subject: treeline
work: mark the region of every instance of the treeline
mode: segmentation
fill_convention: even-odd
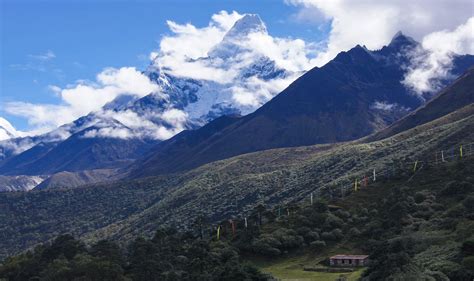
[[[115,243],[105,240],[88,247],[82,242],[69,235],[62,235],[56,238],[51,244],[38,246],[33,251],[7,259],[0,268],[0,280],[23,281],[30,280],[72,280],[123,281],[127,280],[146,281],[161,280],[165,281],[192,280],[238,280],[259,281],[270,280],[269,276],[263,274],[250,265],[242,263],[238,253],[235,248],[224,242],[215,242],[199,239],[188,232],[181,233],[171,229],[159,229],[152,239],[139,238],[134,241],[125,249],[121,248]]]

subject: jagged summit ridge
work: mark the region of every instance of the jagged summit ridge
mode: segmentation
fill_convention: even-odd
[[[398,31],[392,38],[388,46],[391,47],[398,48],[406,46],[414,46],[420,44],[411,37],[406,35],[401,31]]]
[[[243,36],[247,36],[248,34],[256,32],[267,33],[267,30],[265,24],[257,14],[245,14],[242,18],[236,21],[231,29],[225,34],[224,40],[231,38],[234,38]]]

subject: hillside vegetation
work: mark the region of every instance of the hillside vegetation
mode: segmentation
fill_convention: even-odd
[[[436,150],[457,147],[463,143],[470,143],[474,138],[474,115],[455,121],[451,118],[454,113],[384,140],[370,143],[346,143],[271,150],[243,155],[206,165],[186,173],[82,188],[39,191],[24,193],[0,194],[0,204],[2,211],[0,215],[0,256],[5,257],[53,238],[62,233],[67,232],[83,237],[89,242],[108,238],[118,241],[126,241],[141,235],[151,237],[158,226],[168,226],[185,229],[200,215],[206,216],[210,222],[245,216],[260,203],[268,208],[293,202],[308,201],[311,191],[317,196],[320,188],[334,187],[337,191],[342,186],[350,191],[353,180],[369,173],[374,169],[381,171],[397,166],[400,171],[410,172],[413,164],[403,167],[403,163],[433,156]],[[463,110],[474,110],[472,104]]]
[[[470,281],[474,276],[474,179],[471,174],[474,169],[473,158],[464,158],[445,164],[423,168],[413,177],[398,176],[397,178],[375,182],[343,198],[286,205],[282,213],[279,207],[270,209],[260,204],[250,212],[247,218],[247,225],[242,219],[224,220],[212,225],[204,216],[195,219],[187,230],[180,229],[158,228],[152,239],[139,238],[122,240],[124,247],[105,239],[88,246],[68,235],[59,236],[50,244],[38,247],[33,251],[6,260],[0,267],[0,277],[10,280],[146,280],[272,280],[266,273],[282,279],[334,280],[341,275],[353,280],[360,278],[364,280],[453,280]],[[336,253],[370,254],[371,264],[368,268],[342,274],[304,271],[305,267],[327,268],[327,257]]]

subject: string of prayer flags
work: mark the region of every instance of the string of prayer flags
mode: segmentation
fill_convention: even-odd
[[[366,176],[364,176],[364,187],[367,187],[368,185],[368,177]]]

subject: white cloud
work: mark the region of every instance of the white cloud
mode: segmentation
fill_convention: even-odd
[[[431,33],[424,37],[422,43],[422,49],[416,50],[413,56],[412,66],[408,71],[403,83],[412,89],[418,94],[422,94],[439,90],[440,86],[438,82],[440,78],[449,78],[452,65],[453,54],[474,54],[474,17],[471,17],[463,24],[451,31],[445,30]]]
[[[235,73],[209,65],[208,62],[196,59],[206,57],[211,49],[221,41],[228,29],[230,29],[234,22],[242,16],[236,12],[229,13],[225,11],[221,11],[220,13],[213,15],[212,19],[208,26],[199,29],[190,23],[182,25],[169,20],[167,22],[168,26],[173,34],[163,37],[160,42],[160,51],[150,53],[150,58],[157,59],[157,63],[174,75],[199,79],[224,81],[228,82],[230,77],[235,76]]]
[[[256,77],[252,77],[246,80],[244,84],[238,84],[235,86],[231,87],[233,101],[240,107],[241,107],[243,112],[246,112],[247,110],[252,111],[261,106],[286,87],[300,75],[296,73],[288,77],[279,79],[278,78],[267,81],[265,81]]]
[[[142,116],[130,110],[120,111],[116,111],[106,110],[94,113],[104,122],[93,125],[98,128],[87,131],[84,135],[85,138],[98,137],[119,138],[123,139],[138,138],[145,138],[163,140],[167,139],[184,130],[187,120],[187,114],[181,110],[175,109],[169,109],[160,114],[157,113],[152,116]],[[163,121],[155,123],[151,121],[153,119]]]
[[[152,92],[159,90],[158,86],[150,81],[147,77],[132,67],[123,67],[119,69],[108,68],[98,74],[95,83],[81,81],[67,88],[61,89],[56,86],[50,86],[50,89],[57,93],[61,99],[62,103],[58,105],[48,104],[35,104],[23,102],[7,102],[4,109],[8,113],[26,118],[28,122],[34,129],[42,131],[55,128],[72,121],[91,112],[99,110],[107,103],[110,102],[120,95],[130,95],[138,97],[142,97]]]
[[[264,25],[249,32],[231,33],[237,37],[225,36],[238,20],[245,16],[236,12],[229,13],[224,10],[213,16],[208,25],[204,27],[197,27],[189,23],[182,25],[168,20],[168,25],[172,33],[163,37],[160,43],[160,49],[150,54],[156,65],[169,74],[180,77],[207,80],[222,86],[221,91],[215,99],[226,104],[232,104],[240,109],[243,114],[250,113],[273,97],[286,87],[302,73],[315,65],[315,54],[317,49],[315,44],[308,43],[300,39],[282,38],[271,36],[267,31]],[[254,76],[247,79],[241,78],[240,73],[263,58],[267,58],[275,62],[277,67],[295,74],[267,80],[259,79]],[[258,23],[254,16],[248,24]],[[227,93],[231,94],[230,98],[224,97]]]
[[[462,24],[472,15],[472,0],[441,1],[421,0],[364,0],[360,1],[344,0],[329,1],[325,0],[288,0],[287,2],[299,6],[303,9],[316,9],[326,18],[332,22],[326,50],[318,55],[316,62],[318,66],[325,64],[340,52],[351,48],[357,44],[365,45],[370,49],[378,49],[388,42],[398,30],[403,30],[419,41],[427,34],[446,29],[453,29]],[[315,17],[321,18],[321,14],[316,14]]]
[[[29,57],[35,59],[42,61],[46,61],[51,60],[55,58],[56,58],[56,56],[54,52],[50,50],[49,50],[44,53],[38,54],[30,54]]]
[[[403,107],[396,103],[390,103],[386,101],[375,101],[371,106],[372,109],[387,111],[390,111],[394,109],[401,109],[407,111],[410,109]]]
[[[211,80],[220,83],[231,83],[238,73],[240,68],[251,63],[259,56],[265,56],[273,60],[281,67],[291,71],[306,71],[315,65],[310,56],[314,55],[314,45],[305,43],[302,39],[296,39],[272,37],[265,30],[251,33],[226,43],[223,47],[226,52],[238,51],[233,49],[246,50],[237,57],[214,58],[210,60],[203,60],[210,52],[215,49],[235,22],[244,16],[234,11],[230,13],[222,11],[213,16],[208,26],[199,28],[189,23],[181,25],[172,21],[167,22],[172,34],[162,38],[159,51],[150,53],[150,57],[155,58],[158,65],[173,75],[198,79]]]

